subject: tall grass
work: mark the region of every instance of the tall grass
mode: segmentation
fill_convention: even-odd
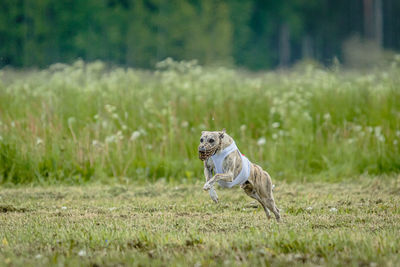
[[[28,71],[0,70],[0,183],[79,183],[91,180],[110,180],[130,181],[163,179],[172,180],[193,180],[202,178],[202,165],[197,156],[197,145],[202,130],[218,130],[224,128],[233,136],[242,152],[269,171],[275,179],[296,180],[313,179],[338,180],[362,174],[380,174],[400,171],[400,58],[396,58],[387,68],[367,73],[319,69],[309,66],[298,70],[257,74],[222,68],[204,68],[192,62],[174,62],[169,60],[159,63],[157,71],[149,72],[107,66],[100,62],[86,64],[80,60],[71,65],[56,64],[44,70]]]

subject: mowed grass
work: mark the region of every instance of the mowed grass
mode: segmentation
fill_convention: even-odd
[[[251,201],[238,187],[230,190],[218,190],[221,202],[215,205],[201,189],[202,183],[189,185],[157,183],[139,186],[113,185],[88,185],[77,187],[42,187],[4,188],[0,190],[0,265],[11,266],[81,265],[102,266],[132,265],[137,266],[236,266],[245,265],[260,266],[317,265],[340,266],[400,266],[400,176],[393,176],[334,183],[276,183],[275,197],[283,215],[283,222],[279,224],[272,220],[268,221],[261,207],[252,208]]]
[[[71,65],[56,64],[46,69],[25,71],[6,69],[0,70],[0,184],[81,184],[92,181],[109,181],[111,176],[118,182],[155,181],[161,179],[169,181],[193,181],[203,175],[196,150],[202,130],[226,130],[235,140],[242,153],[268,170],[275,179],[289,181],[338,181],[365,174],[374,175],[400,173],[400,56],[396,56],[390,65],[363,73],[341,69],[339,65],[331,69],[305,65],[292,70],[257,73],[249,73],[235,69],[202,67],[192,62],[177,62],[167,60],[158,64],[156,71],[145,71],[128,68],[111,67],[101,62],[87,63],[78,61]]]

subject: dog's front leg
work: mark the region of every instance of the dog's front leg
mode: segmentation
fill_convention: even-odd
[[[211,188],[209,190],[209,194],[212,200],[216,203],[218,203],[218,196],[213,186],[211,186]]]
[[[209,194],[212,200],[216,203],[218,203],[218,196],[213,186],[211,186],[209,190]],[[212,172],[205,163],[204,174],[206,179],[206,183],[207,182],[212,179]]]
[[[210,190],[213,186],[214,183],[220,180],[226,181],[229,182],[233,180],[233,174],[231,173],[224,173],[222,174],[217,174],[208,181],[207,181],[203,187],[204,190]]]

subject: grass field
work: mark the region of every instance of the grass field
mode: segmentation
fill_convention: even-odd
[[[242,152],[268,170],[274,179],[290,181],[317,181],[322,180],[338,181],[365,174],[374,175],[400,173],[400,55],[387,67],[363,73],[341,70],[339,66],[329,69],[316,68],[310,65],[288,71],[261,73],[252,73],[224,68],[204,68],[192,62],[175,62],[168,60],[160,63],[154,72],[110,67],[100,62],[86,64],[80,60],[71,65],[56,64],[44,70],[19,71],[7,69],[0,70],[0,184],[80,184],[90,181],[114,181],[122,183],[163,180],[192,181],[203,175],[196,150],[202,130],[220,130],[224,128],[233,136]]]
[[[42,70],[0,69],[0,266],[76,265],[107,266],[127,265],[146,266],[231,266],[240,265],[263,266],[314,265],[349,266],[400,266],[400,55],[389,66],[363,73],[343,69],[338,65],[328,69],[308,65],[298,66],[291,70],[257,73],[225,68],[204,68],[192,62],[177,62],[167,60],[158,64],[156,72],[109,66],[101,62],[86,63],[78,61],[70,65],[56,64]],[[219,191],[220,203],[215,205],[202,190],[203,166],[197,155],[197,147],[202,130],[219,130],[223,128],[234,138],[242,153],[268,171],[276,185],[275,196],[283,216],[283,222],[267,221],[263,212],[238,188]]]
[[[202,190],[202,184],[191,185],[156,183],[140,186],[120,186],[88,185],[77,187],[29,187],[2,189],[0,193],[0,265],[10,266],[67,265],[115,266],[120,265],[149,266],[214,266],[218,265],[233,266],[245,265],[260,266],[317,265],[340,266],[400,266],[400,176],[395,176],[336,183],[277,183],[275,194],[278,205],[283,212],[283,222],[279,224],[272,220],[268,221],[261,207],[252,208],[251,201],[238,187],[231,190],[219,190],[221,203],[215,205]]]

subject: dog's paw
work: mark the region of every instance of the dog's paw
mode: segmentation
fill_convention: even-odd
[[[205,183],[204,187],[203,185],[203,190],[207,191],[211,189],[212,185],[211,184],[207,182],[208,183]]]
[[[209,193],[210,191],[210,196],[212,200],[216,203],[218,203],[218,197],[215,191],[216,190],[210,190]]]

